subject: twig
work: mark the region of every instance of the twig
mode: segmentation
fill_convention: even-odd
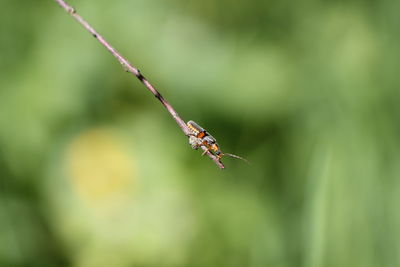
[[[77,14],[75,9],[69,5],[63,0],[54,0],[64,9],[77,21],[99,41],[120,63],[126,71],[131,73],[137,77],[145,86],[163,105],[168,111],[186,136],[190,137],[191,133],[186,124],[173,108],[151,84],[140,72],[137,68],[132,65],[115,49],[99,34],[95,30],[95,29],[88,24],[81,16]],[[208,151],[206,147],[202,146],[202,148],[211,159],[217,164],[219,168],[223,169],[225,168],[221,161],[214,155]]]

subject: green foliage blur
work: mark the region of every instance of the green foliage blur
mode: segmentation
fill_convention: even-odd
[[[217,138],[222,150],[247,158],[251,165],[232,158],[223,158],[227,170],[221,171],[210,159],[191,149],[185,136],[163,107],[136,78],[126,72],[100,44],[53,1],[25,1],[1,0],[0,21],[0,266],[142,266],[214,266],[341,267],[400,266],[400,104],[400,22],[399,17],[400,1],[316,0],[312,1],[222,0],[187,1],[183,0],[75,0],[70,2],[84,18],[153,83],[184,119],[196,121]]]

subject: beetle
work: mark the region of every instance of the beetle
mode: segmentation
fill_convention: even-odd
[[[220,148],[215,138],[211,135],[203,128],[195,122],[191,120],[186,123],[186,124],[189,129],[191,133],[189,137],[189,142],[192,147],[192,148],[197,150],[199,147],[203,146],[207,148],[208,149],[204,151],[202,155],[203,155],[209,151],[215,155],[216,155],[218,159],[221,159],[224,155],[240,159],[246,162],[246,163],[250,163],[247,160],[239,156],[228,153],[225,153],[221,152]]]

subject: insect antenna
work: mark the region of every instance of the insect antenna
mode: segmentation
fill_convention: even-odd
[[[236,155],[228,153],[222,153],[222,155],[224,155],[239,159],[243,160],[245,162],[249,165],[251,165],[249,161],[246,159]]]

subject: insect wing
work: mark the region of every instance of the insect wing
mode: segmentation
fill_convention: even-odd
[[[187,125],[191,130],[197,132],[195,133],[201,132],[205,132],[205,129],[200,126],[195,122],[191,120],[187,122]]]
[[[187,124],[188,127],[193,134],[196,135],[197,138],[203,138],[208,135],[204,128],[203,128],[193,121],[188,121]]]

